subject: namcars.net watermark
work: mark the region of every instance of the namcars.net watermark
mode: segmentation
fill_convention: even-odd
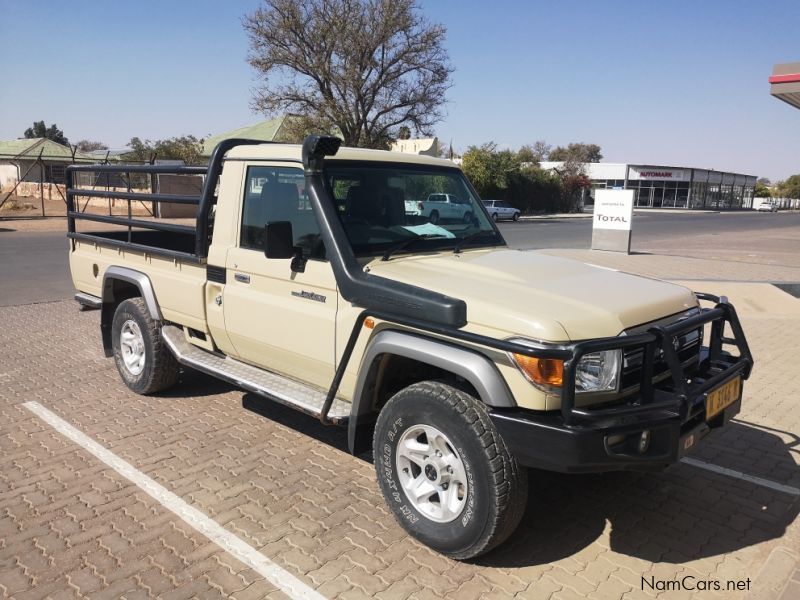
[[[751,578],[739,580],[729,580],[701,579],[691,575],[687,575],[680,578],[674,579],[657,579],[653,576],[647,577],[641,577],[641,589],[653,591],[749,591],[751,584]]]

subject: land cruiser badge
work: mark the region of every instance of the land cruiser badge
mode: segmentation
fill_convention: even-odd
[[[303,291],[291,291],[292,296],[308,299],[319,302],[326,303],[326,296],[325,296],[311,292]]]

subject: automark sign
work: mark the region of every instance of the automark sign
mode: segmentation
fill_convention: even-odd
[[[593,221],[592,249],[607,250],[629,252],[633,209],[634,190],[596,189],[595,194],[595,199]]]
[[[680,169],[672,169],[660,167],[632,167],[630,170],[630,179],[649,180],[665,180],[680,181],[684,180],[684,170]]]

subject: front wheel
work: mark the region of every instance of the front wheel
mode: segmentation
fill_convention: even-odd
[[[374,460],[378,481],[385,499],[401,526],[416,539],[437,551],[455,559],[468,559],[487,552],[507,539],[517,526],[524,512],[527,496],[527,473],[508,452],[504,442],[495,428],[482,402],[467,393],[441,382],[428,381],[410,385],[392,397],[379,414],[374,435]]]
[[[520,213],[519,212],[515,212],[512,218],[513,221],[515,222],[519,221],[520,215]]]
[[[493,221],[498,222],[499,220],[499,218],[498,213],[494,213],[492,216]]]

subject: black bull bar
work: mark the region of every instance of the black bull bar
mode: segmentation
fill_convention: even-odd
[[[697,292],[697,299],[715,303],[714,308],[701,308],[700,313],[668,325],[651,327],[648,331],[640,334],[580,342],[572,345],[572,355],[565,360],[561,401],[561,414],[566,424],[589,424],[605,419],[631,416],[656,410],[676,411],[683,421],[699,411],[707,393],[740,373],[743,379],[749,378],[754,362],[736,311],[726,298]],[[639,393],[634,401],[623,405],[597,409],[575,408],[575,372],[579,361],[587,354],[606,350],[625,349],[640,347],[644,353],[640,374]],[[679,359],[677,341],[680,336],[711,323],[711,329],[708,349],[702,348],[698,367],[690,380]],[[653,381],[655,360],[664,358],[671,381],[667,389],[655,388]],[[738,350],[738,356],[732,355],[723,348],[733,346]],[[733,337],[725,337],[725,324],[730,326]]]

